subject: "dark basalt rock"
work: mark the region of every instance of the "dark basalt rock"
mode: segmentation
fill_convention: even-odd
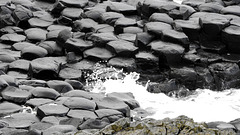
[[[210,71],[209,70],[209,69],[201,67],[196,67],[195,70],[196,71],[198,76],[197,77],[197,82],[196,87],[199,88],[215,89],[214,80],[214,79]]]
[[[120,13],[112,12],[104,12],[106,13],[102,13],[101,16],[101,22],[106,23],[112,25],[116,22],[117,19],[124,17],[124,15]]]
[[[44,104],[46,105],[42,105],[37,108],[37,116],[39,116],[41,118],[48,116],[62,116],[60,117],[66,116],[67,112],[68,114],[69,108],[66,107],[62,105],[52,104]]]
[[[24,47],[22,51],[21,49],[21,57],[27,60],[32,60],[37,58],[41,58],[47,55],[48,54],[47,50],[41,47],[37,46],[31,46],[27,47]]]
[[[87,19],[83,19],[74,21],[73,26],[74,24],[74,29],[75,31],[88,32],[94,32],[95,30],[95,28],[98,23],[91,19],[85,18]]]
[[[84,59],[79,62],[71,64],[67,64],[68,66],[74,69],[76,69],[86,71],[91,71],[92,70],[94,65],[96,64],[94,63],[96,62],[92,61],[86,59]]]
[[[29,67],[30,61],[22,59],[18,59],[20,60],[16,60],[10,63],[9,65],[9,69],[23,70],[26,71],[30,68]]]
[[[17,103],[24,103],[31,97],[31,93],[27,91],[23,90],[17,88],[12,86],[10,86],[6,87],[2,92],[1,90],[1,94],[3,98],[4,99],[8,101],[11,101]]]
[[[38,77],[39,78],[56,78],[57,75],[59,71],[59,68],[60,62],[55,61],[57,60],[52,59],[49,57],[44,57],[46,58],[41,58],[35,59],[31,61],[31,66],[30,66],[34,76]]]
[[[85,98],[91,100],[92,98],[91,93],[81,90],[73,90],[68,92],[63,94],[63,96],[68,97],[80,97]]]
[[[65,47],[66,51],[71,52],[75,52],[77,54],[82,54],[83,51],[92,47],[93,47],[93,44],[85,41],[81,39],[71,38],[69,38],[66,42],[64,46],[64,49]]]
[[[198,49],[200,50],[197,50],[197,54],[200,58],[200,61],[197,61],[197,64],[199,64],[203,66],[203,67],[207,67],[208,65],[213,63],[220,62],[222,59],[220,55],[219,54],[203,51],[202,49]]]
[[[163,13],[167,13],[174,9],[176,9],[179,5],[177,3],[173,2],[162,1],[152,0],[148,0],[144,1],[141,7],[141,11],[144,16],[147,17],[151,16],[153,13],[158,12]]]
[[[65,81],[55,80],[51,80],[47,82],[48,87],[49,87],[56,90],[57,92],[61,93],[65,93],[70,91],[74,89],[73,88],[69,83]]]
[[[162,40],[168,42],[176,43],[180,44],[187,50],[189,49],[189,45],[190,43],[188,38],[185,33],[176,31],[174,30],[163,30],[162,32],[163,36],[162,34]]]
[[[86,120],[83,124],[81,124],[78,128],[82,130],[87,129],[101,129],[105,127],[110,124],[109,120],[107,119],[90,119]]]
[[[35,122],[37,123],[32,123],[34,124],[30,125],[29,129],[29,133],[27,134],[34,135],[40,135],[43,133],[41,132],[51,127],[52,125],[53,127],[53,124],[45,122]]]
[[[31,11],[27,8],[22,5],[17,5],[14,11],[13,12],[13,18],[15,19],[17,26],[21,27],[26,28],[28,27],[27,20],[31,18],[33,15]]]
[[[66,9],[65,7],[61,13],[62,15],[72,19],[75,20],[80,18],[80,16],[83,12],[84,11],[80,8],[69,8],[67,7]]]
[[[103,97],[105,98],[100,99],[102,100],[96,101],[97,105],[98,108],[101,109],[114,109],[119,111],[123,113],[125,115],[123,116],[129,117],[130,115],[130,107],[125,103],[123,103],[125,102],[114,97]]]
[[[11,33],[13,34],[5,34],[0,37],[1,40],[5,42],[13,43],[25,41],[26,37],[26,36],[15,33]]]
[[[87,18],[93,19],[95,21],[100,22],[101,18],[101,13],[102,15],[105,11],[106,13],[105,9],[101,8],[95,8],[97,7],[93,8],[92,8],[88,10],[81,14],[82,17]]]
[[[32,18],[28,20],[29,25],[32,27],[37,27],[46,28],[54,23],[51,21],[49,21],[37,18]]]
[[[68,117],[61,119],[59,122],[60,125],[72,125],[77,128],[78,128],[79,124],[83,123],[83,120],[79,118],[69,118]]]
[[[132,19],[123,17],[118,19],[117,19],[114,25],[114,32],[117,34],[123,33],[127,33],[125,29],[126,29],[126,27],[132,26],[136,26],[137,24],[136,20],[134,19]]]
[[[27,76],[26,72],[22,71],[8,71],[7,74],[8,75],[13,77],[17,79],[27,79],[28,78],[28,74]]]
[[[25,47],[36,46],[35,44],[27,42],[19,42],[14,44],[13,43],[12,48],[17,51],[22,51]]]
[[[224,7],[221,11],[222,14],[230,14],[240,16],[240,11],[239,13],[240,7],[237,5],[232,5],[234,6],[230,6]]]
[[[37,87],[33,89],[31,93],[32,93],[34,97],[41,98],[47,98],[55,100],[56,98],[60,96],[60,93],[55,90],[51,88],[39,87]]]
[[[137,13],[136,7],[130,5],[125,3],[119,2],[110,2],[109,6],[107,6],[106,11],[108,12],[112,12],[110,11],[114,12],[118,12],[121,13],[125,15],[132,15]]]
[[[215,40],[219,39],[220,35],[222,30],[229,25],[230,21],[230,19],[223,15],[215,13],[214,13],[199,12],[194,14],[190,17],[192,18],[196,17],[200,17],[200,24],[204,33],[203,32],[204,38],[206,38],[208,40]],[[198,16],[199,15],[201,16]]]
[[[2,28],[8,25],[15,25],[15,21],[13,17],[11,15],[12,12],[7,8],[2,6],[1,9],[2,10],[7,10],[8,13],[4,14],[0,14],[1,19],[0,20],[0,28]]]
[[[226,89],[232,87],[239,87],[237,82],[239,81],[239,66],[237,64],[233,63],[224,62],[222,63],[216,63],[209,65],[209,69],[210,71],[213,75],[215,82],[216,88],[217,90],[221,90]]]
[[[48,123],[54,125],[59,125],[60,120],[68,118],[68,117],[54,116],[47,116],[43,118],[42,117],[41,122]]]
[[[147,46],[149,43],[153,41],[154,38],[155,37],[147,32],[142,32],[144,33],[137,33],[136,35],[135,46],[136,46],[141,50],[147,50],[148,49]]]
[[[223,42],[227,44],[227,49],[228,47],[229,52],[235,53],[239,53],[239,47],[238,45],[240,42],[239,40],[236,40],[239,38],[240,34],[240,28],[239,26],[231,25],[230,26],[225,28],[222,32],[222,38]]]
[[[164,62],[164,61],[168,62],[166,63],[170,65],[175,65],[181,61],[181,58],[183,54],[185,49],[181,46],[177,44],[167,42],[159,41],[154,41],[152,42],[148,45],[152,47],[150,48],[159,55],[159,62],[161,62],[159,66],[164,66],[161,64],[167,64],[162,62]]]
[[[59,73],[59,77],[65,80],[66,79],[70,79],[81,80],[82,76],[82,71],[77,69],[71,68],[63,68],[65,69],[61,69]]]
[[[76,132],[77,131],[76,127],[75,127],[72,125],[53,125],[55,126],[50,126],[52,127],[48,128],[42,132],[42,135],[46,135],[57,134],[72,134]]]
[[[72,30],[72,28],[67,26],[61,25],[51,25],[46,29],[50,32],[47,33],[47,38],[48,40],[53,39],[57,39],[57,38],[59,34],[62,30],[67,29],[70,31]],[[60,38],[58,40],[62,38],[63,37],[58,37]],[[61,35],[63,36],[63,34]]]
[[[135,34],[143,32],[143,29],[135,26],[128,26],[130,27],[125,27],[119,30],[117,33],[128,33]]]
[[[45,21],[50,22],[54,22],[56,19],[52,16],[50,12],[46,11],[45,12],[46,9],[45,10],[39,10],[35,9],[38,11],[34,11],[33,14],[34,17],[32,18],[37,18],[42,20]],[[44,4],[40,4],[40,6],[42,5]],[[50,7],[47,7],[45,8],[49,8]],[[47,9],[48,11],[50,9]],[[51,3],[50,6],[51,8]],[[37,7],[37,4],[36,5]]]
[[[162,93],[160,92],[167,94],[173,91],[175,91],[180,88],[178,88],[178,83],[177,85],[176,80],[172,79],[172,80],[161,82],[160,83],[152,82],[148,84],[147,91],[151,92],[152,93]]]
[[[201,28],[199,24],[199,19],[192,19],[188,20],[174,20],[174,29],[176,29],[178,31],[183,31],[188,37],[190,41],[198,41],[199,39],[200,30]]]
[[[173,20],[168,14],[164,13],[154,13],[149,17],[149,21],[152,22],[163,22],[171,25],[172,23],[173,25]]]
[[[63,104],[64,105],[71,109],[78,109],[89,110],[94,111],[96,107],[96,103],[93,101],[85,98],[77,97],[71,97],[67,99]]]
[[[0,31],[1,34],[11,34],[15,33],[20,34],[24,32],[24,30],[16,26],[7,26],[0,29]]]
[[[211,3],[206,3],[200,4],[198,8],[200,12],[207,12],[216,13],[220,13],[220,11],[225,7],[223,6],[217,2],[209,2]]]
[[[2,54],[1,56],[0,54],[0,60],[1,62],[10,63],[15,61],[16,59],[16,58],[10,55],[6,54]]]
[[[0,115],[1,117],[12,114],[13,113],[19,112],[24,109],[21,107],[21,106],[14,103],[9,102],[5,101],[3,102],[1,102],[0,105]]]
[[[114,31],[114,27],[108,24],[98,24],[95,29],[95,32],[98,33],[113,33]]]
[[[4,75],[0,75],[0,78],[6,81],[9,86],[11,86],[18,87],[18,80],[15,78],[9,75],[2,74]]]
[[[136,64],[135,59],[131,58],[119,57],[113,57],[115,58],[111,58],[108,62],[107,65],[110,66],[112,66],[118,68],[123,68],[125,72],[126,71],[128,72],[135,71],[137,67],[136,68]]]
[[[190,6],[186,5],[180,5],[180,7],[175,7],[177,8],[173,9],[168,13],[170,17],[171,17],[175,20],[176,19],[182,19],[184,20],[189,18],[189,16],[193,14],[194,12],[195,14],[195,10]]]
[[[95,45],[96,44],[98,46],[105,45],[107,42],[117,40],[117,37],[112,33],[108,32],[106,33],[96,33],[92,34],[89,38],[88,36],[88,39],[93,41]]]
[[[138,48],[135,45],[134,47],[134,43],[122,40],[115,40],[117,41],[112,41],[108,42],[106,48],[107,48],[113,52],[114,53],[118,55],[118,56],[131,57],[135,54]]]
[[[70,29],[63,29],[65,30],[61,30],[58,34],[56,41],[56,43],[63,47],[65,43],[68,39],[72,37],[72,33]]]
[[[76,109],[72,109],[68,112],[67,116],[73,118],[88,119],[90,118],[95,119],[97,118],[97,116],[93,111],[85,110]]]
[[[163,30],[171,30],[172,28],[173,27],[169,24],[161,22],[149,22],[145,24],[144,31],[146,31],[150,33],[150,34],[154,34],[158,37],[161,37],[162,35]]]
[[[10,116],[12,117],[7,117],[2,119],[2,121],[6,122],[7,124],[8,122],[8,127],[12,128],[25,129],[27,128],[34,123],[39,122],[39,120],[36,116],[36,115],[28,113],[15,113]]]
[[[52,25],[51,25],[46,29],[49,31],[53,31],[58,30],[59,31],[67,29],[67,30],[71,31],[73,29],[71,27],[62,25],[54,24]]]
[[[174,68],[170,69],[172,70],[170,74],[170,78],[175,78],[177,82],[178,81],[181,85],[182,84],[188,88],[188,89],[192,90],[196,89],[197,74],[195,70],[196,69],[185,67],[181,67],[183,68]]]
[[[27,87],[28,88],[24,87],[28,90],[31,91],[33,87],[46,87],[46,81],[40,80],[18,80],[19,82],[20,87],[22,85],[26,85]]]
[[[3,134],[13,134],[24,135],[28,134],[28,130],[24,129],[8,128],[2,128],[1,131]]]
[[[114,56],[116,55],[104,48],[96,47],[94,47],[94,48],[88,49],[83,52],[84,58],[87,58],[92,59],[96,61],[100,61],[103,60],[105,61],[113,57]]]
[[[42,42],[38,45],[41,47],[47,50],[48,54],[48,55],[55,56],[59,56],[63,55],[63,48],[60,46],[54,41],[45,41],[43,42]]]
[[[47,40],[46,39],[46,35],[48,32],[46,30],[38,28],[30,28],[26,30],[25,29],[25,33],[26,35],[28,40],[37,41]]]
[[[65,6],[70,7],[74,7],[81,8],[85,7],[88,3],[88,0],[60,0],[59,2],[63,3]]]
[[[136,26],[137,25],[137,21],[134,19],[123,17],[118,19],[117,19],[114,25],[114,27],[123,27],[132,26]]]
[[[128,93],[124,93],[115,92],[107,94],[107,97],[112,97],[116,98],[120,100],[123,100],[131,109],[132,111],[135,107],[136,108],[140,107],[139,103],[135,100],[133,94],[129,92]]]
[[[191,6],[192,7],[196,9],[198,9],[198,6],[206,2],[203,0],[183,0],[182,3],[182,4]]]
[[[222,54],[226,52],[227,48],[226,49],[226,45],[219,41],[208,41],[210,42],[206,41],[201,43],[201,48],[206,51],[211,52],[218,54]]]
[[[74,89],[83,89],[84,86],[83,83],[82,83],[79,81],[75,80],[71,80],[67,79],[68,80],[64,80],[71,85]]]
[[[158,66],[159,58],[150,52],[141,51],[139,52],[135,55],[135,56],[137,68],[138,70],[147,71],[151,71],[158,70]]]
[[[239,52],[239,32],[240,22],[238,0],[220,0],[194,1],[184,0],[182,5],[172,1],[160,0],[137,0],[115,1],[61,0],[41,0],[37,1],[25,0],[0,0],[0,89],[1,93],[0,114],[1,118],[0,125],[0,134],[40,135],[49,134],[159,134],[232,134],[239,131],[239,120],[226,123],[216,122],[212,124],[195,123],[192,119],[182,116],[175,119],[154,120],[150,119],[140,120],[152,114],[142,109],[131,93],[92,93],[93,85],[100,79],[104,81],[109,78],[114,79],[121,79],[125,77],[124,73],[115,70],[123,68],[124,72],[140,72],[139,82],[147,87],[149,92],[157,93],[161,92],[176,98],[189,96],[193,90],[198,88],[216,90],[223,90],[229,88],[239,88],[240,81],[239,74],[240,57]],[[121,118],[131,116],[136,122]],[[36,116],[43,120],[40,123]]]
[[[119,115],[123,115],[123,113],[117,110],[111,109],[97,109],[99,110],[95,110],[96,115],[100,118],[102,118],[112,116]]]
[[[47,98],[32,98],[28,100],[25,104],[25,105],[33,107],[37,107],[41,105],[47,104],[52,102],[55,101]]]
[[[119,34],[117,37],[121,40],[125,40],[131,42],[135,42],[136,38],[136,34],[126,33],[121,33],[123,34]],[[135,46],[136,46],[136,45],[135,44]]]

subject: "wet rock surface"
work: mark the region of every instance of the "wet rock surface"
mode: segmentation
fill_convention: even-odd
[[[98,72],[99,78],[103,80],[115,73],[110,66],[129,72],[135,71],[141,73],[140,80],[144,82],[151,81],[147,90],[154,93],[162,92],[170,96],[178,89],[182,90],[177,96],[186,96],[188,92],[197,88],[207,88],[218,91],[230,88],[240,88],[240,78],[239,62],[240,24],[240,2],[236,0],[214,0],[210,1],[196,0],[185,0],[180,4],[169,1],[162,0],[110,1],[70,0],[0,0],[0,134],[80,134],[183,134],[235,134],[240,132],[240,123],[238,119],[228,122],[195,123],[192,119],[182,116],[175,119],[154,120],[152,119],[138,120],[147,116],[147,112],[141,109],[141,105],[136,101],[131,93],[109,93],[108,95],[92,93],[90,87],[86,85],[86,80],[95,82],[94,73]],[[139,116],[134,123],[129,119],[133,110],[138,111]],[[114,79],[123,77],[119,74]]]

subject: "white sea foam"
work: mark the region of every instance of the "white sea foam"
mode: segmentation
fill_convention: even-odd
[[[158,119],[162,119],[167,117],[172,118],[182,115],[184,115],[194,119],[194,121],[199,122],[223,121],[228,122],[235,119],[240,117],[240,90],[236,89],[231,89],[220,92],[213,91],[206,89],[198,89],[191,95],[187,97],[183,98],[175,98],[169,97],[162,93],[156,94],[150,93],[146,91],[146,87],[136,83],[139,74],[135,73],[128,74],[124,79],[113,80],[109,79],[104,82],[99,84],[94,87],[93,91],[98,92],[103,92],[107,93],[116,92],[132,92],[136,99],[140,104],[141,108],[145,109],[150,112],[155,114],[147,117]]]

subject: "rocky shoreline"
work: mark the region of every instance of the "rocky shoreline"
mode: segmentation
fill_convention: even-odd
[[[78,0],[0,0],[0,7],[0,118],[0,134],[7,135],[19,134],[23,135],[74,134],[193,134],[240,134],[240,120],[238,119],[228,122],[195,123],[192,119],[182,116],[175,119],[154,120],[150,119],[141,120],[147,112],[141,109],[139,104],[131,93],[110,93],[106,95],[92,92],[86,82],[91,83],[99,79],[103,80],[110,77],[120,78],[125,76],[109,67],[121,68],[125,72],[137,72],[141,75],[139,81],[145,83],[150,80],[148,91],[154,93],[163,93],[181,97],[198,88],[206,88],[218,91],[230,88],[239,88],[240,76],[239,62],[240,58],[240,17],[240,2],[236,0],[207,0],[184,0],[182,4],[164,0],[137,0],[115,1]],[[138,114],[133,117],[132,112]]]

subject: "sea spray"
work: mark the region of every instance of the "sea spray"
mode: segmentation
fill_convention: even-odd
[[[96,79],[91,91],[94,92],[99,92],[107,94],[114,92],[132,92],[136,100],[140,103],[140,107],[146,110],[151,115],[147,116],[148,118],[161,119],[168,117],[173,118],[183,115],[187,116],[194,119],[194,121],[198,122],[202,122],[223,121],[228,122],[237,118],[239,118],[240,110],[240,90],[236,89],[230,89],[219,92],[217,91],[212,91],[208,89],[197,89],[190,95],[186,97],[177,98],[168,96],[162,93],[155,94],[147,92],[147,84],[143,85],[137,81],[139,78],[140,74],[136,73],[137,72],[132,72],[128,74],[124,73],[124,75],[120,78],[114,77],[109,77],[103,80],[96,76],[101,73],[98,71],[94,79]],[[123,71],[116,70],[115,74],[112,73],[111,75],[117,76]],[[106,68],[104,72],[107,72]]]

